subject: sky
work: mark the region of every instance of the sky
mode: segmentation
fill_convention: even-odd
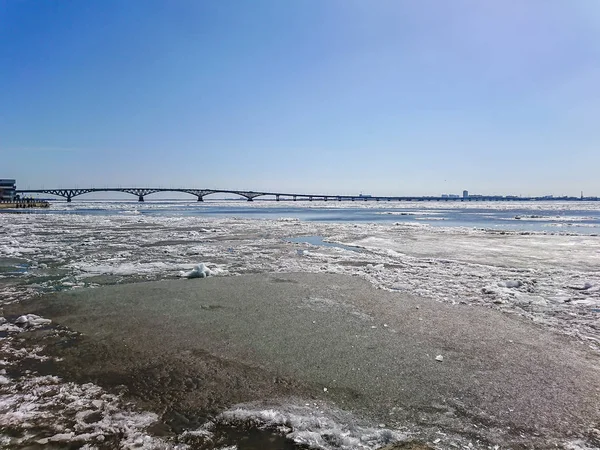
[[[0,0],[0,178],[17,178],[18,188],[141,186],[232,189],[323,194],[430,195],[462,192],[515,195],[600,195],[600,4],[599,0],[227,0],[60,0]]]

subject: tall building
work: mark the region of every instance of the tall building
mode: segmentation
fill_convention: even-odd
[[[469,196],[469,192],[466,190],[464,190],[463,193],[463,198],[468,198]]]
[[[0,179],[0,201],[14,201],[16,194],[16,180],[12,179]]]

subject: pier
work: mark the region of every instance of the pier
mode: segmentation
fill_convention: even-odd
[[[44,200],[40,200],[28,198],[23,199],[19,199],[11,201],[4,200],[0,201],[0,209],[11,209],[34,208],[47,208],[51,205],[48,201]]]

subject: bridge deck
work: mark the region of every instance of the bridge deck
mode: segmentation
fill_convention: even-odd
[[[78,188],[38,189],[16,190],[20,194],[48,194],[63,197],[69,202],[75,197],[94,192],[120,192],[127,193],[137,196],[139,201],[144,201],[145,196],[161,192],[173,192],[190,194],[196,197],[198,201],[202,201],[205,196],[216,194],[234,194],[251,201],[259,197],[273,197],[276,201],[287,200],[296,201],[300,200],[307,201],[472,201],[592,201],[599,201],[600,197],[530,197],[496,196],[443,197],[429,196],[377,196],[310,194],[232,190],[212,189],[176,188],[118,187],[120,188]]]

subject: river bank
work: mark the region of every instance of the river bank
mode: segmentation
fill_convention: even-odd
[[[478,447],[546,448],[572,441],[595,439],[592,431],[600,422],[600,357],[586,346],[517,317],[490,310],[462,305],[443,305],[431,300],[378,290],[354,277],[320,274],[269,274],[249,276],[153,282],[66,292],[4,308],[7,315],[34,312],[82,335],[74,345],[61,345],[43,336],[31,335],[29,346],[45,344],[49,355],[59,359],[53,369],[64,378],[97,384],[110,391],[121,387],[139,407],[159,414],[154,429],[171,436],[221,416],[240,419],[262,410],[276,410],[282,414],[310,404],[312,412],[330,409],[351,412],[376,429],[379,424],[404,440],[413,439],[443,446],[456,442],[470,442]]]

